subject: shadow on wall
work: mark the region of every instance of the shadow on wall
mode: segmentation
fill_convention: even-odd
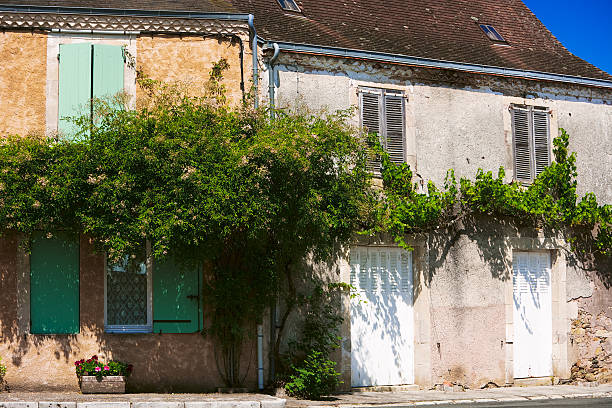
[[[27,285],[19,284],[20,262],[18,251],[20,241],[18,235],[8,232],[0,238],[0,341],[0,355],[8,367],[6,381],[12,390],[77,390],[78,384],[74,369],[74,361],[97,354],[101,359],[124,361],[134,365],[134,372],[128,383],[128,390],[132,392],[210,392],[223,385],[216,362],[216,353],[212,340],[198,333],[180,334],[155,333],[139,334],[112,334],[104,332],[104,256],[94,253],[92,245],[86,238],[80,237],[80,329],[78,334],[50,335],[29,334],[29,305],[23,300],[29,298]],[[253,339],[244,346],[241,364],[246,379],[245,386],[254,389],[256,385],[256,345],[255,330],[253,329]]]

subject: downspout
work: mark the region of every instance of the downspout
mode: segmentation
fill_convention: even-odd
[[[259,106],[258,95],[258,67],[257,44],[258,39],[256,30],[254,24],[254,18],[253,14],[248,14],[248,23],[249,27],[252,37],[252,50],[253,80],[254,102],[254,106],[256,110]]]
[[[274,114],[275,102],[275,70],[274,65],[280,54],[280,49],[277,43],[272,44],[274,52],[268,63],[269,79],[269,95],[270,117],[272,119],[274,119],[275,113]]]

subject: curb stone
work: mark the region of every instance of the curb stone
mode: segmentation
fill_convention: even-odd
[[[108,402],[110,401],[102,402],[95,402],[77,402],[77,408],[131,408],[131,402]]]
[[[76,408],[77,404],[76,402],[56,402],[40,401],[38,404],[38,408]]]
[[[38,403],[36,402],[0,402],[0,408],[38,408]]]
[[[136,402],[132,403],[132,408],[185,408],[185,403],[183,402]]]

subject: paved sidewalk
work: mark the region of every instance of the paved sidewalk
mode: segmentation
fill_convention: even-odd
[[[379,392],[365,392],[339,395],[329,401],[304,401],[287,397],[287,408],[302,408],[335,407],[342,408],[376,406],[406,406],[485,403],[500,402],[514,402],[534,400],[546,400],[572,398],[610,398],[610,406],[612,406],[612,383],[594,387],[570,385],[519,387],[510,387],[475,390],[467,390],[463,392],[423,391]]]
[[[64,392],[60,393],[46,392],[34,393],[13,392],[9,393],[0,393],[0,408],[285,408],[285,399],[278,398],[262,394],[130,394],[82,394],[75,392]]]

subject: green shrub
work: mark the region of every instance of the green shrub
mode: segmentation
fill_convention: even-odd
[[[4,366],[1,362],[2,362],[2,358],[0,357],[0,386],[3,382],[3,379],[6,373],[6,366]]]
[[[288,395],[303,399],[319,400],[323,396],[333,393],[342,382],[339,378],[340,374],[335,369],[336,363],[327,358],[320,352],[313,349],[301,365],[293,368],[297,374],[290,376],[290,381],[284,386]]]

